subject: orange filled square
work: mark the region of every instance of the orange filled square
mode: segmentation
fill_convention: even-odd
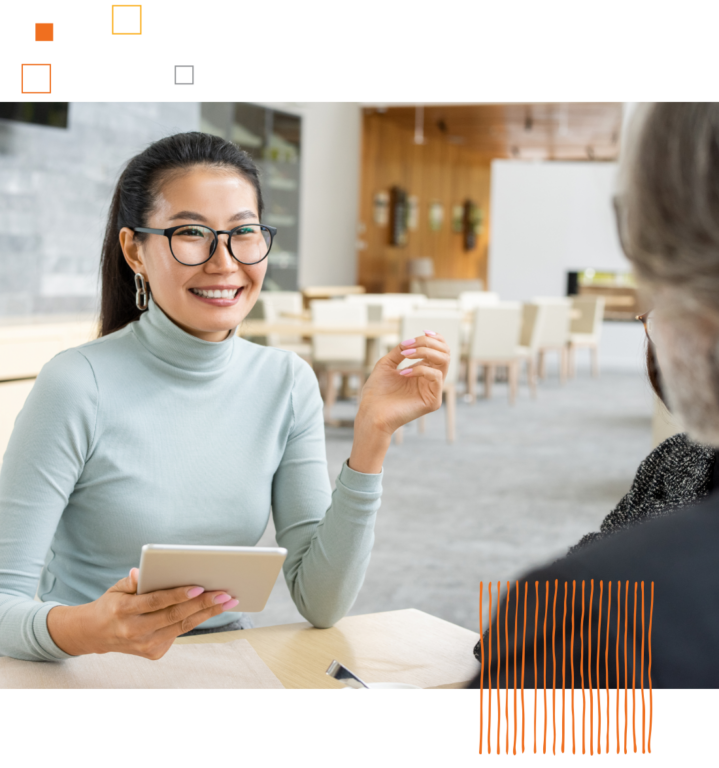
[[[53,41],[53,23],[35,23],[35,41]]]

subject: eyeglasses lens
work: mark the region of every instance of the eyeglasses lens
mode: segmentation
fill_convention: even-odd
[[[172,234],[171,246],[174,257],[180,262],[186,265],[198,265],[205,262],[210,258],[215,237],[212,230],[201,225],[188,225],[177,230]],[[271,243],[271,236],[269,231],[259,225],[244,225],[233,232],[230,238],[230,251],[236,260],[244,264],[253,264],[261,261],[267,256]]]

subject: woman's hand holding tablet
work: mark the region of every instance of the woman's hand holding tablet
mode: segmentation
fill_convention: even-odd
[[[52,639],[62,650],[71,655],[94,653],[121,652],[155,660],[161,658],[169,649],[176,637],[189,631],[210,618],[237,606],[238,601],[223,591],[206,591],[200,586],[186,586],[137,595],[139,569],[133,568],[128,576],[120,580],[95,601],[80,606],[56,606],[48,613],[47,624]]]

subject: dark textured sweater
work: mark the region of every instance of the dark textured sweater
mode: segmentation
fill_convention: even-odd
[[[616,532],[695,504],[709,495],[714,488],[719,489],[719,464],[716,460],[717,454],[714,449],[691,441],[686,434],[681,433],[666,440],[655,448],[640,465],[630,491],[605,518],[597,532],[585,534],[566,554],[573,555],[589,545],[607,538]],[[481,659],[480,643],[476,644],[474,654],[477,659]],[[557,566],[562,560],[556,560],[551,567]]]

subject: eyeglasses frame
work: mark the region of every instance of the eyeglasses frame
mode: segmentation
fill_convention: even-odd
[[[635,317],[635,319],[642,322],[645,332],[648,341],[652,344],[654,343],[649,333],[648,326],[648,320],[651,313],[652,315],[653,309]]]
[[[216,251],[219,241],[219,234],[228,234],[228,250],[233,259],[244,266],[252,266],[260,263],[266,259],[270,251],[275,237],[277,233],[277,228],[271,226],[254,223],[250,224],[245,223],[236,227],[231,230],[215,230],[207,225],[193,224],[182,224],[170,228],[162,229],[139,227],[126,227],[136,233],[163,235],[168,238],[168,243],[172,256],[176,261],[184,266],[199,266],[209,261],[213,256]],[[210,249],[210,253],[207,259],[196,264],[188,264],[179,260],[175,255],[172,249],[172,235],[178,230],[189,226],[193,226],[202,227],[212,232],[214,236],[214,241]],[[255,262],[246,263],[241,261],[233,254],[231,246],[231,237],[238,230],[246,226],[255,226],[270,232],[270,243],[264,257]]]

